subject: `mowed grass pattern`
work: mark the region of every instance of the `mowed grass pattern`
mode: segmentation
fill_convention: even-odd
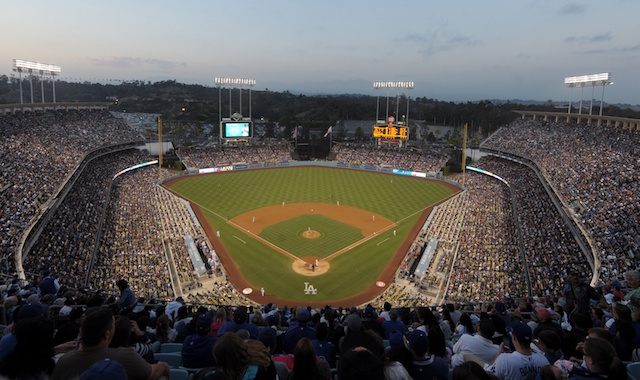
[[[319,215],[306,214],[265,228],[259,236],[300,258],[311,256],[316,256],[324,258],[337,251],[364,238],[364,236],[359,229],[350,226],[332,219]],[[312,239],[307,238],[303,236],[304,232],[311,229],[320,233],[319,237]]]
[[[301,303],[307,301],[329,301],[347,297],[362,291],[374,283],[413,226],[424,209],[452,194],[450,189],[440,183],[416,178],[365,171],[310,166],[240,171],[188,177],[172,185],[172,190],[200,206],[214,230],[220,231],[220,239],[247,280],[258,289],[264,286],[266,293]],[[393,228],[381,234],[331,261],[331,270],[326,274],[309,278],[295,273],[291,267],[291,259],[267,246],[260,241],[228,224],[226,219],[262,207],[283,203],[307,202],[337,203],[368,210],[397,222],[397,235],[393,236]],[[318,291],[317,295],[306,295],[303,291],[305,281],[315,286]]]

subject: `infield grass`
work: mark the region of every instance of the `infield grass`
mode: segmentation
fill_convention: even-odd
[[[310,166],[252,170],[188,177],[171,185],[172,190],[201,207],[210,225],[221,234],[220,239],[247,280],[256,288],[264,287],[268,294],[298,302],[313,301],[328,301],[347,297],[362,291],[374,283],[420,216],[423,210],[452,194],[451,190],[439,183],[416,178],[363,171]],[[331,269],[324,275],[309,277],[295,273],[291,266],[292,260],[264,244],[250,235],[228,224],[227,219],[259,208],[283,203],[309,202],[328,203],[346,205],[371,211],[397,223],[395,237],[392,229],[380,234],[330,261]],[[289,228],[285,222],[272,226],[273,231],[263,232],[265,239],[282,244],[293,244],[286,250],[300,256],[321,256],[312,248],[313,241],[288,242],[278,229]],[[346,247],[353,237],[332,235],[331,239],[336,240],[339,247]],[[304,295],[305,281],[319,290],[316,295]],[[300,222],[298,228],[302,232],[309,226],[308,220]],[[310,249],[313,253],[304,253],[303,249]],[[292,248],[296,244],[300,244],[301,248]]]
[[[259,236],[300,258],[314,256],[324,258],[341,249],[364,238],[360,230],[335,220],[319,215],[315,215],[305,214],[271,226],[264,228]],[[321,234],[317,238],[311,239],[302,236],[309,228]]]

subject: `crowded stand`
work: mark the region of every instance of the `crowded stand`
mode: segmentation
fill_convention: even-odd
[[[535,171],[526,165],[488,155],[473,165],[502,176],[510,185],[473,171],[450,179],[464,185],[464,192],[436,207],[403,260],[396,277],[383,294],[368,304],[300,308],[250,302],[227,281],[217,258],[186,204],[158,185],[158,167],[141,168],[113,178],[120,170],[151,159],[144,151],[128,150],[92,158],[55,211],[23,262],[29,275],[25,284],[14,278],[0,286],[5,326],[0,344],[0,375],[10,378],[90,378],[98,374],[133,379],[173,378],[180,371],[196,379],[231,378],[300,378],[459,379],[562,378],[626,378],[629,363],[640,360],[640,277],[634,255],[616,256],[637,251],[637,178],[633,177],[636,133],[618,130],[597,135],[581,126],[519,120],[497,132],[485,146],[527,155],[568,204],[580,203],[580,219],[597,240],[603,266],[601,278],[610,287],[594,289],[589,284],[590,266]],[[0,118],[3,136],[11,147],[32,147],[33,157],[9,155],[0,174],[3,181],[2,254],[8,256],[27,226],[89,150],[112,141],[91,136],[102,133],[97,126],[116,122],[100,111],[95,115],[46,115],[43,120],[29,116]],[[437,173],[448,158],[439,154],[352,144],[335,144],[338,161]],[[181,150],[177,153],[188,168],[291,160],[290,142]],[[211,286],[204,287],[184,244],[189,235],[208,265]],[[50,121],[73,130],[55,140],[56,148],[31,137],[43,134]],[[428,245],[437,242],[424,277],[416,279],[411,272]],[[569,150],[571,131],[591,135],[584,151]],[[51,169],[47,157],[58,160],[67,145],[69,164],[56,167],[51,178],[42,174]],[[115,135],[122,142],[136,135],[120,124]],[[12,172],[30,174],[24,182]]]
[[[0,137],[3,141],[0,147],[0,155],[3,159],[0,169],[0,188],[3,204],[0,214],[0,256],[6,260],[14,254],[18,241],[26,229],[46,206],[58,189],[81,162],[84,156],[93,149],[122,142],[135,141],[141,138],[123,122],[111,117],[108,111],[81,110],[18,114],[0,117]]]
[[[443,165],[447,162],[448,158],[445,154],[437,151],[419,151],[411,149],[403,149],[384,147],[380,147],[368,144],[346,143],[334,143],[333,150],[336,154],[336,160],[354,164],[359,164],[371,166],[389,167],[421,172],[427,173],[432,172],[439,172]]]
[[[256,143],[229,144],[229,145],[209,147],[194,147],[187,149],[178,149],[177,154],[187,168],[204,168],[236,164],[247,164],[269,162],[278,162],[291,160],[291,153],[292,147],[290,142],[286,141],[261,141]]]
[[[615,126],[600,126],[526,119],[519,119],[503,127],[488,139],[482,146],[528,158],[535,162],[547,181],[551,184],[566,207],[573,209],[578,220],[586,229],[595,242],[598,257],[601,263],[600,279],[604,282],[614,279],[629,269],[635,269],[639,263],[640,242],[638,232],[640,228],[640,201],[638,197],[639,183],[637,176],[639,161],[637,153],[640,139],[640,132]]]

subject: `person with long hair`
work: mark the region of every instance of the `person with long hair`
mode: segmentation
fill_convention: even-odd
[[[173,329],[171,325],[169,317],[165,314],[162,314],[157,320],[155,332],[156,339],[161,343],[174,343],[178,334],[177,330]]]
[[[289,374],[288,380],[301,380],[305,379],[316,380],[328,380],[331,376],[330,367],[326,361],[317,357],[315,349],[312,342],[309,338],[303,337],[297,343],[294,353],[294,364],[292,369]]]
[[[474,335],[475,330],[469,314],[465,313],[463,313],[460,318],[458,325],[456,327],[456,333],[460,335],[467,334]]]
[[[108,346],[112,348],[125,347],[132,347],[136,353],[140,355],[144,360],[151,364],[154,364],[153,352],[151,342],[139,328],[136,322],[125,316],[117,316],[115,320],[115,331],[112,339]]]
[[[584,363],[587,368],[580,366],[574,366],[569,375],[569,379],[576,379],[574,380],[600,378],[622,380],[627,379],[627,372],[626,367],[622,361],[617,357],[615,349],[612,344],[606,340],[599,338],[589,338],[584,343],[583,349],[584,355]]]
[[[249,379],[276,379],[276,371],[268,351],[260,341],[252,341],[246,342],[236,334],[231,331],[222,335],[213,347],[213,352],[216,362],[228,379],[232,380]],[[262,348],[258,347],[258,344],[262,346]],[[207,378],[205,373],[203,378]]]
[[[215,315],[214,316],[214,320],[211,326],[211,335],[215,338],[219,337],[218,336],[218,331],[227,321],[227,312],[225,308],[223,307],[219,307],[216,311]]]

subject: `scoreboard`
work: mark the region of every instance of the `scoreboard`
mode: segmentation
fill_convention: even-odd
[[[227,139],[235,139],[248,138],[253,137],[253,125],[252,121],[222,121],[220,124],[220,134],[222,138]]]
[[[408,139],[408,131],[407,127],[392,125],[394,124],[390,124],[385,126],[373,126],[373,138],[396,139],[404,139],[404,140]]]

